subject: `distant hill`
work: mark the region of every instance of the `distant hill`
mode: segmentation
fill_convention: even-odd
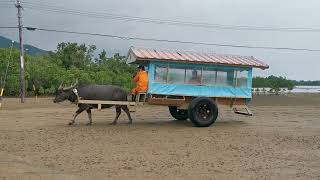
[[[38,56],[47,55],[49,52],[42,49],[40,49],[31,45],[25,44],[24,45],[25,53],[32,56]],[[0,48],[10,48],[11,46],[11,40],[5,37],[1,36],[0,37]],[[13,47],[17,49],[19,49],[19,42],[16,42],[15,40]]]

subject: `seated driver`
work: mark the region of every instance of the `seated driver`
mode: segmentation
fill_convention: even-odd
[[[148,82],[149,84],[148,78],[148,74],[145,70],[144,66],[140,65],[138,67],[138,71],[136,75],[134,76],[133,80],[136,84],[136,86],[132,91],[132,101],[135,101],[136,95],[139,93],[143,93],[147,92],[148,88]]]
[[[189,84],[195,84],[200,85],[201,83],[201,76],[198,76],[198,72],[195,70],[192,71],[192,76],[189,81]]]

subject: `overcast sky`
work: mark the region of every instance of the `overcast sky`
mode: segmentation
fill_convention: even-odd
[[[206,28],[166,25],[96,18],[68,14],[61,12],[57,13],[45,10],[39,11],[39,4],[50,6],[61,6],[65,8],[96,12],[109,13],[150,18],[198,22],[218,24],[298,28],[302,27],[320,29],[320,0],[314,0],[187,0],[89,0],[85,1],[73,0],[57,0],[53,1],[43,0],[21,0],[24,7],[23,16],[23,26],[30,26],[54,29],[128,36],[188,41],[255,46],[287,47],[298,48],[320,49],[320,32],[273,32],[207,29]],[[167,48],[207,52],[253,56],[269,64],[271,69],[265,70],[255,70],[254,75],[266,76],[271,74],[285,76],[290,79],[305,80],[320,80],[320,52],[266,50],[208,46],[171,43],[150,42],[131,40],[130,41],[101,37],[36,31],[32,32],[24,31],[24,42],[47,50],[55,50],[58,42],[69,41],[90,44],[95,44],[99,50],[106,49],[109,55],[119,52],[125,55],[130,46],[136,46],[156,48]],[[0,0],[0,26],[16,26],[17,22],[16,13],[13,3],[8,0]],[[16,40],[18,35],[16,30],[10,30],[0,29],[0,35]]]

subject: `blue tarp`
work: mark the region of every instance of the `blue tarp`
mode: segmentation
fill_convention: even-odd
[[[242,98],[252,98],[251,92],[252,80],[252,68],[233,67],[217,66],[206,66],[206,68],[212,68],[216,70],[247,70],[248,72],[247,87],[239,87],[227,86],[223,87],[215,86],[197,85],[181,84],[172,84],[158,83],[154,81],[155,69],[156,65],[165,65],[169,63],[157,62],[150,62],[149,67],[149,88],[148,93],[154,94],[169,95],[197,96],[214,97],[219,97]],[[202,65],[196,65],[176,63],[171,63],[168,65],[174,65],[182,67],[182,66],[186,67],[190,67],[194,68],[204,66]]]

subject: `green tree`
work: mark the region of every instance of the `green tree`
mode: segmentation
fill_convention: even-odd
[[[62,63],[60,64],[66,68],[66,69],[70,69],[74,67],[77,68],[84,68],[91,65],[94,51],[96,50],[96,46],[95,45],[91,45],[87,46],[84,44],[78,45],[77,43],[73,43],[69,42],[67,43],[63,42],[58,44],[56,53],[51,54],[51,56],[57,61]]]
[[[12,52],[10,49],[0,48],[0,78],[1,76],[3,81],[4,79],[5,73],[7,65],[8,59],[9,61],[9,66],[6,79],[5,90],[5,95],[18,95],[20,91],[20,87],[19,74],[20,74],[19,67],[19,51],[15,49],[12,49]],[[5,84],[1,84],[2,88],[4,85]],[[11,53],[11,57],[10,55]]]
[[[57,64],[50,62],[50,59],[46,57],[27,57],[26,59],[27,75],[26,80],[27,78],[28,86],[28,91],[33,91],[32,87],[33,85],[38,89],[42,89],[41,95],[42,94],[49,94],[54,93],[56,87],[60,86],[58,85],[64,80],[60,78],[63,77],[66,72],[63,68],[58,66]]]
[[[253,87],[268,87],[272,88],[276,90],[277,89],[284,88],[293,89],[294,85],[294,82],[290,80],[289,80],[284,77],[279,76],[279,77],[271,75],[265,78],[261,77],[254,77],[253,80]]]
[[[103,50],[100,54],[99,52],[98,58],[95,59],[96,64],[100,65],[103,64],[107,63],[108,57],[107,59],[107,54],[105,50]]]

